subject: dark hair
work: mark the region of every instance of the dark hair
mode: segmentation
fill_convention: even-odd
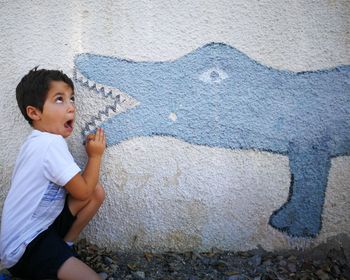
[[[16,88],[16,97],[18,105],[25,119],[32,125],[32,120],[27,114],[26,110],[27,106],[32,106],[38,109],[42,112],[45,101],[52,81],[62,81],[69,85],[74,92],[74,86],[72,80],[65,74],[61,71],[57,70],[49,70],[43,69],[37,70],[38,66],[31,70],[23,77],[19,83]]]

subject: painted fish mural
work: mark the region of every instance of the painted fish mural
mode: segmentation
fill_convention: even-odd
[[[320,231],[322,224],[322,213],[331,162],[331,158],[350,154],[350,65],[345,65],[323,70],[300,72],[273,69],[258,63],[231,46],[221,43],[210,43],[184,56],[172,61],[156,62],[136,62],[118,58],[87,53],[77,55],[75,59],[75,72],[94,83],[117,89],[138,101],[138,105],[121,113],[117,113],[116,107],[122,102],[120,95],[114,96],[103,88],[90,87],[104,98],[111,100],[110,105],[101,111],[86,124],[83,133],[88,133],[102,118],[106,119],[102,124],[106,132],[109,146],[134,137],[160,135],[176,137],[192,144],[231,149],[252,149],[287,155],[290,162],[291,179],[289,197],[286,203],[272,213],[269,222],[271,226],[294,237],[315,237]]]

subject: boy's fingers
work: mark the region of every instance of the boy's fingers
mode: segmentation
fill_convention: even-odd
[[[98,128],[97,131],[96,136],[97,134],[97,141],[100,142],[101,142],[103,131],[102,133],[102,128]]]
[[[101,138],[103,139],[100,139],[104,142],[105,142],[106,138],[103,128],[101,132]]]
[[[106,146],[106,136],[103,131],[102,129],[102,143],[105,148]]]
[[[100,143],[105,144],[106,142],[106,138],[102,128],[98,128],[96,131],[96,134],[91,134],[87,135],[87,141],[85,142],[93,141],[93,140],[97,142],[102,142]]]
[[[87,142],[88,142],[95,139],[95,135],[94,134],[90,134],[88,135],[87,136]]]

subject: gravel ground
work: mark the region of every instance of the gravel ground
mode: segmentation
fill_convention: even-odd
[[[218,279],[237,280],[252,279],[256,280],[279,279],[350,279],[350,268],[345,255],[343,248],[322,249],[305,252],[298,251],[279,253],[280,254],[267,252],[261,249],[247,252],[235,252],[215,250],[203,253],[192,252],[180,253],[169,252],[161,254],[144,253],[142,254],[122,254],[99,249],[83,240],[78,245],[78,251],[85,261],[97,271],[101,273],[102,278],[111,280],[114,279],[186,279],[190,280],[209,279]]]
[[[340,245],[334,246],[325,245],[306,251],[288,251],[276,253],[267,252],[261,249],[245,252],[238,252],[214,250],[207,252],[188,252],[182,253],[168,252],[160,254],[151,253],[131,254],[116,252],[101,248],[89,243],[85,240],[81,240],[76,245],[76,250],[82,260],[99,273],[102,279],[160,279],[164,280],[177,279],[195,280],[210,279],[241,280],[253,280],[312,279],[319,279],[323,280],[332,279],[350,279],[350,263],[346,257],[348,253]],[[8,271],[3,270],[3,280]]]

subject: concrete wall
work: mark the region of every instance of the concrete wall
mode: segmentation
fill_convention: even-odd
[[[80,165],[86,163],[82,137],[99,126],[105,127],[108,142],[100,178],[107,192],[105,204],[83,234],[97,244],[127,250],[208,250],[213,247],[237,250],[253,249],[259,245],[268,250],[316,245],[342,233],[350,236],[350,199],[348,195],[350,180],[350,111],[350,1],[71,1],[23,1],[0,1],[0,18],[1,34],[0,57],[2,64],[0,79],[2,86],[0,133],[1,202],[6,196],[15,159],[20,146],[30,130],[17,108],[14,90],[21,77],[35,66],[61,69],[75,79],[78,115],[74,134],[69,140],[71,150]]]

